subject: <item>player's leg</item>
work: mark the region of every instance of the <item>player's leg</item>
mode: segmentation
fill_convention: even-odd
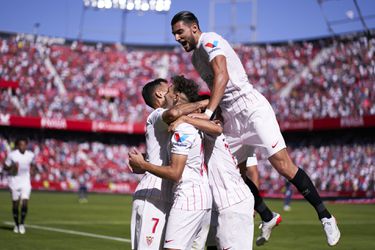
[[[26,232],[24,224],[25,224],[25,219],[27,214],[28,208],[28,199],[22,199],[21,202],[21,218],[19,228],[19,233],[24,234]]]
[[[15,225],[13,230],[15,233],[19,233],[19,208],[21,193],[21,189],[20,189],[13,184],[9,186],[11,194],[12,202],[12,212],[13,218]]]
[[[217,235],[218,217],[218,211],[214,210],[212,210],[211,215],[210,227],[209,232],[207,237],[206,248],[208,250],[217,250],[218,248],[217,249],[218,244],[216,236]]]
[[[192,249],[193,246],[196,250],[204,249],[208,234],[209,230],[209,226],[211,215],[211,209],[199,210],[194,211],[182,210],[172,208],[169,215],[167,225],[165,238],[164,249],[170,249],[168,250],[177,249]],[[197,242],[204,243],[200,245],[193,244]]]
[[[317,213],[320,220],[324,223],[323,220],[325,218],[330,221],[324,224],[324,226],[329,245],[334,245],[338,242],[340,235],[335,219],[328,211],[324,205],[320,196],[308,175],[300,168],[295,165],[290,158],[286,149],[285,142],[276,119],[276,117],[270,104],[267,102],[262,107],[257,110],[257,114],[253,115],[257,118],[252,121],[251,127],[255,130],[255,134],[251,140],[262,147],[267,151],[270,163],[279,173],[290,181],[311,205],[313,206]],[[332,225],[332,228],[329,228],[325,225]]]
[[[19,200],[13,200],[12,203],[12,211],[13,219],[15,224],[14,231],[15,233],[19,233]]]
[[[259,214],[262,220],[266,222],[270,221],[273,217],[273,213],[272,212],[265,203],[262,197],[261,196],[258,188],[252,180],[251,177],[256,178],[257,173],[254,173],[255,170],[257,172],[256,166],[252,166],[248,168],[246,165],[246,161],[241,163],[237,166],[240,168],[241,172],[242,175],[246,184],[250,189],[254,197],[255,203],[254,207],[255,211]]]
[[[218,245],[218,249],[252,249],[253,244],[254,224],[253,211],[254,203],[254,199],[250,196],[249,198],[242,201],[234,205],[219,211],[217,233]]]
[[[26,232],[24,224],[25,220],[28,210],[28,201],[30,197],[31,191],[31,186],[30,184],[26,184],[22,186],[21,191],[21,218],[19,228],[19,233],[23,234]]]
[[[256,238],[256,243],[258,246],[262,245],[268,241],[269,241],[273,228],[280,224],[282,220],[280,214],[271,211],[266,204],[261,196],[258,187],[254,184],[259,182],[257,181],[258,177],[258,172],[256,164],[257,164],[256,158],[252,158],[248,157],[250,158],[246,162],[242,162],[239,166],[241,173],[246,173],[243,174],[245,182],[250,189],[254,197],[254,209],[260,216],[262,220],[260,231],[260,235]]]
[[[161,201],[134,199],[133,204],[131,222],[131,231],[132,249],[153,249],[157,250],[162,248],[164,241],[164,236],[166,219],[167,213],[169,209],[169,204],[165,202]]]
[[[284,211],[290,211],[291,209],[290,203],[291,203],[293,192],[291,185],[292,184],[288,181],[286,181],[285,184],[285,191],[284,204],[284,208],[283,206]]]

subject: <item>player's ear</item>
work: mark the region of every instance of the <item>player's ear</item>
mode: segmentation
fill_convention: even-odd
[[[198,27],[199,26],[195,23],[194,22],[191,26],[192,32],[195,33],[199,30]]]
[[[162,92],[164,91],[158,90],[155,92],[155,96],[158,98],[162,98],[163,97],[163,93]]]

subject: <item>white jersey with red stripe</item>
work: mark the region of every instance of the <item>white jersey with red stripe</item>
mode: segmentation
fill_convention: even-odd
[[[238,56],[231,46],[226,40],[216,33],[212,32],[202,33],[199,39],[197,47],[193,52],[192,61],[193,65],[200,75],[202,79],[206,82],[210,90],[212,91],[214,75],[210,62],[217,56],[222,55],[226,57],[227,73],[228,71],[229,79],[223,97],[220,104],[224,117],[226,113],[236,114],[240,112],[245,108],[251,108],[251,104],[256,103],[261,100],[265,99],[250,83],[244,68]]]
[[[191,125],[186,123],[181,123],[176,129],[171,139],[171,154],[187,155],[187,161],[181,178],[179,182],[175,184],[174,189],[173,208],[177,209],[194,211],[195,210],[211,209],[212,205],[212,197],[208,182],[207,169],[204,163],[203,146],[201,133],[196,128]]]
[[[23,153],[22,153],[17,149],[16,149],[9,154],[5,162],[5,164],[9,166],[13,164],[14,163],[18,163],[17,175],[13,176],[9,176],[8,179],[9,185],[10,187],[21,186],[29,186],[31,185],[30,176],[30,167],[34,160],[34,153],[28,150],[27,150]]]
[[[205,161],[208,167],[208,173],[209,181],[213,196],[214,209],[220,210],[234,205],[252,196],[251,192],[243,180],[239,171],[235,157],[231,154],[229,146],[224,135],[223,134],[216,137],[205,133],[204,138]]]
[[[169,159],[168,146],[171,136],[168,130],[168,125],[163,120],[162,115],[165,110],[166,109],[158,108],[151,113],[147,119],[146,124],[146,160],[151,163],[160,166],[169,164]],[[149,198],[163,201],[172,202],[172,192],[173,182],[162,179],[148,172],[146,172],[139,183],[134,194],[134,197],[139,198]]]

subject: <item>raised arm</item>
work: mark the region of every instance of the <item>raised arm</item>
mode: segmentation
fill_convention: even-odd
[[[198,102],[176,105],[176,106],[165,111],[162,116],[163,120],[168,124],[176,120],[183,115],[186,115],[198,110],[201,109],[205,108],[209,102],[208,100],[203,100]]]
[[[210,100],[206,108],[206,114],[210,115],[210,111],[213,113],[218,106],[224,94],[227,84],[229,80],[229,75],[227,71],[226,57],[223,55],[218,55],[211,61],[211,65],[214,75],[213,83],[213,87],[211,91],[211,95]]]

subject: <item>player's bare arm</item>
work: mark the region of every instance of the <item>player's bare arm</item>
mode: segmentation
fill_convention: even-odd
[[[137,170],[142,170],[147,171],[161,178],[170,180],[176,182],[180,181],[187,159],[187,155],[172,154],[171,157],[170,165],[166,166],[161,166],[155,165],[145,161],[141,153],[135,150],[135,151],[129,153],[129,163],[132,168]]]
[[[183,115],[186,115],[201,109],[205,109],[209,102],[208,100],[203,100],[196,102],[192,103],[188,103],[177,105],[174,107],[165,111],[162,115],[163,120],[168,124],[169,124],[177,119]]]
[[[208,109],[213,112],[218,107],[221,100],[224,94],[227,84],[229,80],[229,75],[227,71],[227,68],[226,57],[222,55],[217,55],[211,62],[211,66],[214,74],[213,87],[211,91],[211,96],[208,106],[207,104],[207,109]]]
[[[169,125],[169,131],[175,131],[175,130],[179,124],[183,123],[187,123],[206,133],[217,136],[221,134],[223,130],[219,123],[216,121],[209,121],[204,119],[189,117],[191,116],[182,116]]]

